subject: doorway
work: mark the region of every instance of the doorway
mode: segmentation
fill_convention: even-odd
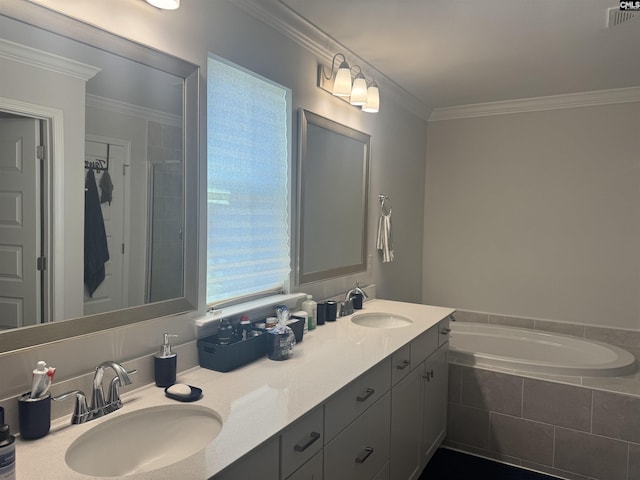
[[[50,321],[49,282],[49,256],[50,241],[48,224],[49,218],[49,160],[46,155],[48,140],[48,121],[7,112],[0,112],[0,293],[0,329],[22,327]]]

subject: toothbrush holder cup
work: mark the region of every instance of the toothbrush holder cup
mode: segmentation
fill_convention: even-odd
[[[18,398],[18,410],[20,434],[21,438],[28,440],[34,440],[43,437],[49,433],[51,418],[51,394],[49,393],[40,398],[34,399],[30,399],[30,392],[27,392]]]

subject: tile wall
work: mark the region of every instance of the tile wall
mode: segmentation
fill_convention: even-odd
[[[640,480],[640,388],[639,374],[616,379],[599,379],[583,377],[541,378],[457,364],[450,364],[449,393],[448,434],[444,444],[452,448],[498,460],[572,480]],[[605,341],[621,346],[639,355],[640,332],[622,332],[611,329],[464,312],[457,312],[456,320],[498,323],[547,330]]]
[[[607,392],[584,386],[567,384],[453,364],[450,366],[449,393],[448,434],[444,445],[457,449],[558,476],[565,479],[630,480],[640,479],[640,397],[621,393]]]

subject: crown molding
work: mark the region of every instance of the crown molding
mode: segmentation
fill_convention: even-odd
[[[429,122],[457,119],[539,111],[605,105],[640,101],[640,86],[624,88],[576,93],[503,101],[474,104],[433,109],[429,118]]]
[[[263,23],[270,26],[286,36],[316,56],[322,64],[330,64],[336,52],[341,52],[346,56],[350,64],[359,64],[367,78],[374,78],[380,89],[381,101],[381,111],[384,107],[383,104],[385,97],[426,121],[429,117],[430,110],[423,102],[357,55],[298,14],[279,0],[233,0],[232,3]]]
[[[6,40],[0,38],[0,57],[9,60],[25,64],[30,66],[47,70],[60,74],[85,81],[87,81],[92,78],[102,70],[100,68],[83,63],[26,46]]]
[[[86,106],[116,113],[142,118],[149,121],[152,121],[178,127],[182,127],[182,118],[178,115],[168,113],[111,99],[93,95],[87,94],[86,99]]]

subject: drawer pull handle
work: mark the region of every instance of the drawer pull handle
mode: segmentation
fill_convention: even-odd
[[[366,447],[364,451],[355,459],[356,463],[363,464],[372,453],[373,453],[374,449],[371,447]]]
[[[356,400],[359,402],[363,402],[365,401],[375,393],[375,390],[371,388],[367,388],[365,394],[363,395],[357,396]]]
[[[410,362],[409,360],[405,360],[400,364],[395,367],[399,370],[403,370],[409,366]]]
[[[451,328],[445,328],[441,330],[441,334],[446,335],[447,335],[451,332]]]
[[[432,369],[424,374],[423,377],[424,378],[429,382],[434,376],[434,370]]]
[[[302,452],[306,450],[308,448],[316,441],[320,438],[320,433],[316,432],[311,432],[308,440],[301,444],[296,444],[293,449],[297,452]]]

